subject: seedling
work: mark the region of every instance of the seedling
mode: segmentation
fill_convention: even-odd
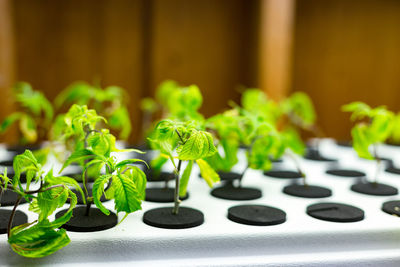
[[[242,187],[242,181],[248,168],[259,170],[265,170],[270,169],[272,165],[270,156],[279,157],[280,153],[276,144],[277,136],[274,131],[274,126],[270,123],[266,121],[263,117],[238,107],[228,113],[231,119],[230,132],[236,132],[240,142],[246,145],[247,164],[243,171],[240,175],[238,181],[238,186],[234,186],[233,183],[214,189],[211,193],[214,196],[220,198],[236,200],[247,200],[256,199],[261,197],[261,191],[255,188]]]
[[[11,180],[7,175],[7,170],[0,177],[1,194],[6,190],[11,190],[19,195],[12,210],[9,214],[9,219],[7,227],[8,242],[15,253],[25,257],[36,258],[47,256],[66,246],[71,241],[66,233],[65,229],[56,229],[68,221],[72,216],[72,212],[77,202],[77,196],[71,191],[70,187],[74,187],[78,192],[83,193],[76,181],[68,177],[54,177],[52,170],[45,174],[41,166],[33,155],[31,151],[27,150],[22,154],[18,155],[14,158],[14,164],[15,176]],[[27,218],[25,214],[16,210],[22,199],[30,202],[29,210],[38,214],[38,219],[31,223],[27,223]],[[57,208],[62,207],[69,198],[70,206],[64,215],[51,222],[49,218]],[[23,185],[20,180],[20,175],[26,172],[27,183]],[[40,187],[36,189],[31,189],[31,184],[36,184]]]
[[[104,89],[100,88],[100,86],[93,86],[83,82],[75,82],[69,86],[56,97],[55,102],[55,106],[58,108],[74,104],[85,105],[98,111],[100,115],[106,118],[109,124],[109,127],[113,130],[119,131],[119,138],[125,140],[129,137],[132,127],[129,114],[127,107],[128,94],[121,87],[115,86],[109,86]],[[58,119],[62,121],[62,118]]]
[[[186,122],[182,122],[170,120],[162,120],[156,125],[154,139],[150,140],[157,145],[161,153],[170,160],[174,167],[175,186],[174,195],[174,206],[172,209],[168,208],[151,210],[145,213],[144,218],[144,222],[154,226],[166,228],[184,228],[196,226],[203,222],[203,216],[201,212],[187,208],[180,209],[180,201],[179,196],[185,196],[192,168],[195,162],[199,166],[202,177],[207,183],[211,187],[219,181],[219,176],[204,159],[216,153],[216,149],[214,145],[212,135],[206,131],[200,130],[196,127],[196,123],[192,121]],[[173,226],[169,224],[170,216],[174,216],[178,224]],[[183,161],[188,163],[181,177],[180,173]],[[188,217],[183,216],[189,211],[193,214]],[[174,162],[177,157],[178,163]],[[180,211],[183,210],[183,215]],[[169,212],[164,211],[169,210]],[[194,221],[189,220],[194,219]]]
[[[393,113],[389,111],[383,106],[372,108],[366,104],[361,102],[353,102],[342,107],[342,110],[346,112],[352,112],[351,120],[357,122],[351,131],[353,142],[353,147],[359,157],[370,160],[376,160],[376,170],[373,182],[356,184],[352,186],[352,190],[362,193],[377,195],[393,195],[397,194],[397,189],[390,186],[378,183],[378,178],[381,172],[381,166],[382,160],[376,151],[379,144],[385,142],[390,135],[393,128]]]
[[[40,92],[33,90],[30,84],[23,82],[18,82],[13,88],[13,92],[20,111],[15,112],[8,116],[0,125],[0,133],[3,133],[8,130],[11,125],[18,122],[18,127],[20,134],[19,145],[34,144],[39,140],[43,140],[46,136],[48,127],[50,126],[53,116],[53,109],[51,104],[44,95]]]
[[[202,104],[203,99],[200,90],[196,85],[184,86],[179,85],[176,81],[168,80],[160,84],[156,91],[155,99],[149,98],[143,98],[141,105],[144,114],[143,125],[143,130],[146,131],[151,124],[150,121],[156,111],[161,111],[161,119],[165,119],[167,118],[180,121],[187,121],[191,120],[202,121],[205,119],[198,111]],[[151,138],[152,133],[151,130],[147,136]]]
[[[115,157],[111,156],[111,152],[130,151],[134,150],[118,150],[115,146],[115,137],[106,129],[97,129],[96,126],[100,120],[105,122],[105,119],[97,114],[95,110],[88,109],[86,106],[73,105],[65,117],[66,127],[64,135],[66,139],[72,137],[75,142],[75,150],[70,156],[64,164],[61,171],[66,167],[72,163],[79,163],[83,168],[82,178],[85,195],[86,210],[80,209],[74,219],[64,226],[69,230],[78,231],[87,231],[102,230],[114,226],[117,222],[117,217],[104,207],[99,199],[104,193],[107,199],[114,199],[115,205],[116,212],[126,212],[126,216],[135,211],[141,209],[141,202],[144,198],[144,192],[146,184],[146,178],[144,173],[137,167],[132,164],[144,161],[137,159],[130,159],[117,162]],[[111,224],[104,226],[100,226],[94,221],[94,225],[82,226],[78,216],[90,216],[92,202],[99,208],[101,212],[107,216],[111,214],[114,218]],[[91,176],[96,178],[91,193],[88,187],[88,182],[87,173],[90,167],[94,171]],[[100,170],[105,167],[105,174],[101,174]],[[94,220],[103,218],[97,213],[98,218],[92,218]]]
[[[288,123],[290,127],[292,127],[310,132],[313,136],[317,138],[312,144],[315,145],[307,151],[306,159],[321,161],[337,161],[334,159],[330,159],[322,156],[319,151],[319,140],[326,136],[316,122],[316,114],[314,106],[311,100],[308,95],[302,92],[296,92],[281,102],[281,111]]]
[[[229,173],[234,166],[238,163],[238,159],[237,155],[239,149],[240,141],[244,138],[241,136],[242,132],[238,127],[239,123],[237,120],[241,119],[237,115],[237,110],[233,109],[224,112],[224,113],[216,115],[206,120],[206,126],[216,137],[218,144],[222,147],[224,154],[216,153],[212,156],[207,158],[206,160],[213,168],[219,172],[221,179],[226,178],[225,174],[232,177],[234,175],[229,175]]]
[[[169,116],[168,118],[180,122],[195,121],[203,129],[204,118],[198,111],[202,103],[202,96],[199,88],[195,85],[191,85],[187,87],[180,87],[176,82],[170,81],[164,81],[159,87],[156,93],[156,97],[159,108],[161,108],[163,112],[163,116]],[[151,177],[160,177],[162,166],[169,160],[163,155],[161,154],[150,161],[151,169]],[[153,150],[160,150],[157,142],[150,142],[149,145]],[[148,136],[148,140],[154,139],[157,134],[154,129]],[[165,188],[167,188],[168,176],[165,174]],[[157,178],[153,179],[157,181]]]

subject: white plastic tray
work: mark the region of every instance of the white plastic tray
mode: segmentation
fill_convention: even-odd
[[[242,184],[262,189],[263,195],[261,199],[250,201],[233,201],[218,199],[210,196],[208,185],[198,177],[198,170],[194,168],[189,185],[190,198],[181,205],[199,209],[204,213],[205,221],[203,225],[194,228],[178,230],[159,229],[142,223],[143,212],[156,207],[173,205],[144,202],[142,211],[131,214],[126,220],[116,227],[105,231],[90,233],[80,233],[68,232],[72,241],[68,246],[48,257],[41,259],[25,259],[12,252],[7,243],[6,235],[0,235],[0,263],[5,265],[16,264],[60,265],[65,264],[90,264],[103,265],[133,263],[137,266],[271,266],[325,265],[329,266],[346,265],[359,265],[400,266],[400,218],[381,212],[381,206],[383,202],[400,198],[395,196],[389,197],[367,196],[350,191],[350,187],[357,179],[331,176],[324,173],[329,163],[300,160],[301,164],[308,176],[310,184],[329,187],[333,192],[332,197],[321,199],[308,199],[289,196],[281,192],[282,188],[290,182],[289,180],[270,178],[258,171],[248,170]],[[273,226],[249,226],[236,223],[226,219],[228,207],[244,203],[263,204],[279,208],[287,212],[287,222]],[[337,223],[318,220],[309,216],[304,212],[309,204],[331,201],[354,205],[364,210],[366,219],[353,223]],[[365,171],[369,177],[375,173],[375,163],[358,159],[352,149],[336,146],[332,140],[323,140],[321,150],[324,155],[337,158],[342,165]],[[400,148],[382,146],[379,151],[381,155],[393,158],[400,165]],[[379,181],[400,188],[400,176],[383,172]],[[28,204],[24,204],[19,207],[28,214],[30,221],[36,219],[36,215],[28,211]],[[113,209],[113,201],[105,203],[108,208]],[[239,171],[244,166],[236,166]]]

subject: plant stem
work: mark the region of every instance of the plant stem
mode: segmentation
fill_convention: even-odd
[[[301,169],[300,165],[297,160],[295,156],[293,155],[291,151],[290,150],[287,154],[292,160],[294,163],[297,171],[301,176],[303,178],[303,182],[304,186],[308,186],[308,184],[306,180],[306,175]]]
[[[374,157],[377,163],[376,168],[375,176],[374,177],[374,181],[373,183],[377,184],[378,181],[378,177],[380,172],[381,166],[381,160],[377,153],[377,146],[375,143],[373,146],[374,153]]]
[[[13,221],[16,211],[16,209],[20,202],[22,198],[21,194],[16,201],[11,214],[10,217],[8,224],[7,231],[7,235],[9,239],[10,235],[10,234]]]
[[[239,187],[243,186],[242,185],[242,180],[245,174],[249,167],[249,164],[247,164],[247,165],[243,171],[239,179]]]
[[[175,172],[175,182],[174,199],[174,207],[172,213],[175,215],[177,215],[179,211],[179,205],[181,201],[179,199],[179,185],[180,179],[179,175],[182,161],[180,160],[179,160],[177,168]]]

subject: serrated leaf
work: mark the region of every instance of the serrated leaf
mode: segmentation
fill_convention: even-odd
[[[195,160],[208,157],[212,155],[217,152],[216,148],[215,148],[211,134],[205,131],[201,131],[193,130],[190,136],[183,145],[177,148],[178,158],[181,160]]]
[[[8,241],[14,251],[18,254],[25,257],[33,258],[37,258],[44,257],[50,255],[69,244],[70,240],[66,233],[66,229],[61,229],[57,231],[52,228],[46,220],[41,223],[39,223],[27,229],[19,228],[17,233],[14,231],[9,238]]]
[[[110,211],[101,203],[100,199],[101,197],[104,193],[104,185],[109,182],[109,181],[113,176],[109,174],[105,175],[102,175],[96,179],[93,185],[92,192],[94,204],[105,214],[108,215],[110,214]]]
[[[137,191],[139,195],[141,200],[143,200],[145,199],[145,195],[146,183],[147,181],[145,173],[139,168],[135,166],[126,166],[126,172],[124,168],[122,172],[123,173],[131,179],[132,179],[135,185],[136,191]]]
[[[93,151],[87,149],[84,149],[80,150],[74,151],[64,163],[60,172],[64,170],[67,166],[74,162],[77,162],[86,160],[91,159],[97,156]]]
[[[210,187],[213,187],[214,184],[220,181],[220,178],[218,174],[209,166],[207,162],[202,159],[195,160],[198,165],[200,169],[201,176],[207,183]]]
[[[112,175],[114,176],[112,182],[114,187],[115,193],[115,210],[118,212],[123,212],[130,213],[141,209],[141,195],[137,191],[133,180],[123,174]]]

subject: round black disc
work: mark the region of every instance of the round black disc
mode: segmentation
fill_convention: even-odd
[[[228,184],[223,186],[215,188],[211,191],[211,195],[218,198],[222,199],[233,200],[252,200],[257,199],[262,197],[262,193],[261,190],[255,188],[243,187],[235,187],[230,184]]]
[[[360,182],[355,184],[351,186],[351,190],[355,192],[356,192],[369,195],[384,196],[398,195],[398,189],[394,187],[389,185],[378,183],[369,182],[365,183]]]
[[[10,190],[6,190],[2,193],[1,200],[1,206],[14,206],[17,200],[19,195],[16,193]],[[26,203],[26,202],[25,198],[22,198],[20,202],[20,204]]]
[[[275,225],[283,223],[286,221],[286,213],[281,210],[276,208],[263,205],[238,205],[228,209],[228,219],[235,222],[248,225],[266,226],[271,225]]]
[[[174,189],[172,188],[147,188],[145,192],[145,200],[151,202],[166,203],[170,202],[174,202]],[[188,192],[184,197],[180,197],[180,200],[184,200],[188,199],[189,195]]]
[[[104,230],[109,229],[117,225],[118,221],[118,218],[116,214],[112,212],[108,216],[103,213],[100,209],[96,208],[90,208],[89,216],[85,216],[86,210],[86,206],[79,206],[74,209],[72,218],[65,224],[61,227],[68,231],[77,232],[91,232],[100,231]],[[68,210],[62,210],[55,215],[57,219],[62,216]]]
[[[334,162],[338,160],[336,159],[334,159],[325,157],[318,152],[320,151],[313,149],[308,149],[305,156],[303,157],[309,160],[317,161],[330,162]]]
[[[329,197],[332,195],[332,191],[329,189],[324,187],[309,185],[301,185],[296,184],[292,185],[286,186],[283,188],[283,192],[289,195],[306,198],[320,198]]]
[[[146,173],[146,177],[148,182],[164,182],[167,180],[169,181],[174,179],[174,174],[170,172],[162,172],[158,175],[156,175],[151,171],[150,170],[145,172]]]
[[[332,170],[327,170],[326,173],[331,175],[343,177],[364,177],[365,175],[365,173],[360,171],[355,170],[343,169],[330,169]]]
[[[164,207],[150,210],[144,213],[143,218],[143,222],[151,226],[158,227],[158,228],[177,229],[192,228],[201,225],[204,221],[204,217],[203,213],[198,210],[186,207],[180,207],[178,214],[174,215],[172,212],[173,207]]]
[[[226,172],[221,171],[217,172],[220,177],[220,181],[232,181],[240,179],[241,175],[241,174],[234,172]],[[199,173],[199,177],[202,178],[201,173]]]
[[[400,175],[400,168],[397,168],[393,166],[390,166],[386,168],[385,171],[393,174],[397,174]]]
[[[349,205],[338,203],[331,203],[327,202],[325,203],[319,203],[308,206],[306,212],[311,217],[322,220],[334,222],[355,222],[360,221],[364,219],[364,211],[356,207]]]
[[[394,200],[392,201],[388,201],[383,203],[382,208],[383,211],[391,215],[393,215],[400,216],[400,201],[398,200]]]
[[[8,224],[12,211],[10,210],[0,209],[0,234],[4,234],[7,233]],[[14,227],[28,222],[28,218],[26,214],[24,212],[17,210],[14,217],[12,227]]]
[[[299,172],[287,170],[271,170],[267,171],[264,171],[264,175],[276,178],[287,179],[291,179],[302,178],[302,176]]]

